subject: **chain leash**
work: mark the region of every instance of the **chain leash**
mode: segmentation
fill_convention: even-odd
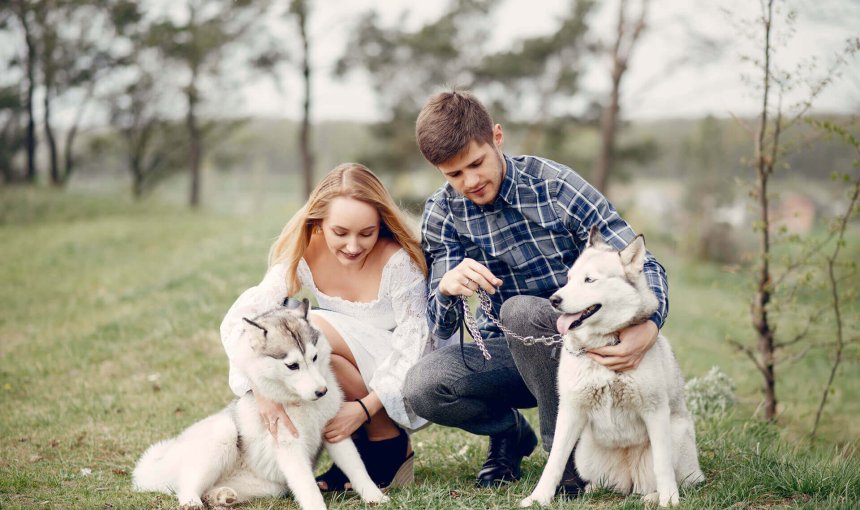
[[[479,288],[477,291],[479,299],[479,304],[484,313],[491,322],[495,325],[507,336],[517,340],[528,346],[539,344],[547,346],[551,346],[563,343],[564,338],[562,334],[557,334],[550,336],[522,336],[518,335],[503,325],[499,319],[493,314],[492,305],[488,294],[484,290]],[[467,300],[464,296],[459,296],[463,306],[464,320],[464,324],[469,331],[475,343],[482,353],[485,360],[490,360],[491,356],[486,347],[479,329],[477,325],[477,321],[475,317],[471,312]]]

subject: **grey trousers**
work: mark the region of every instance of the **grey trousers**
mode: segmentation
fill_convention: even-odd
[[[496,337],[484,340],[492,359],[486,362],[474,342],[464,345],[465,357],[472,371],[464,365],[459,345],[450,345],[424,356],[407,374],[404,386],[404,396],[414,411],[420,416],[434,423],[459,428],[477,435],[494,435],[510,431],[515,425],[514,409],[538,407],[541,434],[544,450],[550,451],[555,428],[558,404],[557,385],[558,347],[540,345],[526,346],[517,339]],[[501,310],[501,322],[519,336],[548,336],[556,333],[556,320],[559,316],[546,299],[532,296],[516,296],[505,301]]]

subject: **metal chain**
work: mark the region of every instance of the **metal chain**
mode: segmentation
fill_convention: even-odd
[[[518,335],[503,325],[499,319],[494,316],[490,299],[488,294],[483,290],[479,288],[477,292],[479,298],[480,306],[489,320],[499,328],[503,333],[509,337],[520,341],[527,346],[538,344],[550,346],[562,343],[564,339],[563,335],[557,334],[550,336],[544,336],[536,337],[531,335],[527,336],[522,336]],[[464,296],[460,296],[463,307],[465,325],[486,360],[490,360],[491,356],[486,347],[478,327],[476,319],[472,314],[468,304],[467,300]]]

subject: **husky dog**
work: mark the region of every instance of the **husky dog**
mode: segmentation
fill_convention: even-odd
[[[274,439],[262,421],[254,397],[250,392],[234,401],[221,411],[195,423],[176,437],[154,444],[142,455],[133,472],[134,490],[175,493],[182,509],[225,508],[258,497],[277,496],[289,488],[303,510],[326,509],[324,500],[314,479],[313,466],[322,445],[322,432],[325,425],[337,413],[342,401],[342,393],[329,366],[331,349],[326,338],[307,322],[308,301],[304,300],[295,308],[277,308],[252,319],[245,318],[246,326],[241,338],[243,352],[236,362],[252,380],[255,387],[266,398],[282,403],[299,433],[297,439],[282,424],[278,424],[278,439]],[[380,503],[388,500],[370,478],[352,440],[346,439],[337,443],[325,443],[325,447],[333,460],[347,475],[353,487],[366,503]]]
[[[580,475],[590,482],[585,491],[603,487],[625,494],[639,494],[649,503],[657,502],[662,507],[679,504],[678,485],[698,483],[704,479],[698,463],[694,425],[685,405],[681,372],[667,341],[661,334],[636,369],[617,373],[582,355],[583,351],[617,343],[616,332],[628,326],[642,322],[653,314],[659,305],[643,273],[646,250],[643,236],[638,236],[623,250],[617,251],[607,244],[593,227],[586,248],[569,271],[567,284],[550,297],[551,304],[562,313],[558,329],[566,334],[560,360],[558,381],[559,407],[553,445],[544,471],[533,493],[521,502],[521,507],[549,504],[571,452],[576,444],[575,463]]]

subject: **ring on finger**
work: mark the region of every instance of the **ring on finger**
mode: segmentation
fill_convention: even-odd
[[[473,282],[474,281],[467,277],[464,286],[468,288],[470,288],[470,286]]]

